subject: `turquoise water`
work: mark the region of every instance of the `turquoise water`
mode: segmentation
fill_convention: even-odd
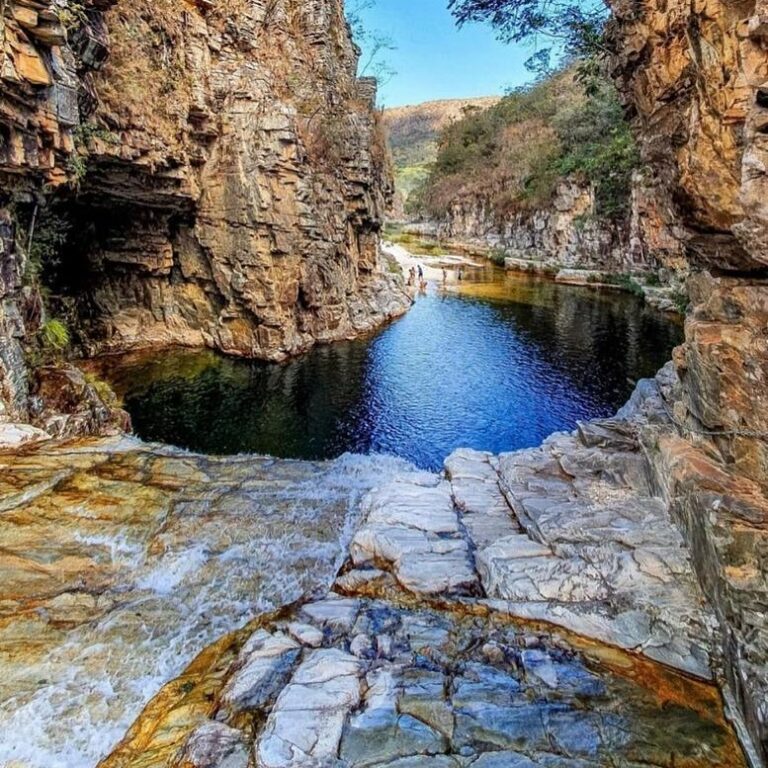
[[[254,452],[289,458],[331,458],[346,452],[395,454],[427,469],[437,469],[453,448],[464,447],[500,452],[537,445],[553,431],[572,429],[577,420],[611,415],[626,401],[637,379],[653,375],[668,359],[683,335],[679,324],[645,307],[640,300],[625,294],[561,286],[545,280],[508,276],[497,270],[481,270],[465,285],[462,295],[434,291],[420,297],[409,314],[370,338],[317,348],[297,360],[281,365],[230,359],[209,352],[169,351],[122,359],[107,370],[131,415],[139,437],[215,454]]]

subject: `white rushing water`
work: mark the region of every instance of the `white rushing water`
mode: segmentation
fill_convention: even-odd
[[[200,483],[174,492],[170,512],[149,540],[132,520],[120,536],[77,534],[76,539],[84,551],[98,550],[118,575],[108,593],[97,599],[104,602],[100,617],[62,633],[53,647],[29,665],[0,660],[0,673],[11,696],[0,702],[0,767],[14,768],[91,768],[112,750],[148,702],[166,682],[176,677],[203,648],[261,613],[327,588],[343,561],[348,543],[357,524],[362,497],[368,490],[395,475],[411,471],[407,463],[394,458],[347,456],[326,465],[276,461],[269,469],[261,465],[249,481],[243,458],[232,460],[240,465],[234,482],[214,475],[210,488]],[[81,504],[76,510],[62,507],[61,516],[94,514]]]

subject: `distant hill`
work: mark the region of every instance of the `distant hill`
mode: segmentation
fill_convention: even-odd
[[[388,133],[396,170],[397,189],[405,201],[411,192],[428,174],[428,167],[437,158],[437,142],[442,131],[451,124],[465,116],[467,110],[489,108],[500,102],[500,97],[482,97],[471,99],[441,100],[388,109],[384,111],[384,120]]]

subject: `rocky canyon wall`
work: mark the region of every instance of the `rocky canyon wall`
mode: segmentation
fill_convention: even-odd
[[[105,34],[100,15],[107,3],[96,1],[76,6],[89,22],[74,24],[75,19],[66,3],[32,2],[3,2],[0,18],[2,49],[0,101],[0,421],[29,419],[31,415],[30,379],[25,351],[26,342],[39,331],[44,320],[41,308],[41,293],[29,251],[34,239],[38,210],[46,195],[68,181],[70,162],[75,155],[76,133],[92,95],[92,71],[103,62]],[[20,212],[23,208],[26,213],[22,227]],[[72,23],[70,41],[67,26]]]
[[[88,334],[98,347],[115,348],[152,343],[206,344],[234,354],[278,359],[304,350],[317,341],[328,341],[357,334],[406,309],[406,301],[392,277],[380,269],[378,249],[382,213],[391,184],[385,148],[374,109],[375,83],[356,79],[358,52],[350,39],[341,0],[281,1],[244,0],[225,6],[164,0],[152,3],[118,1],[105,17],[112,39],[112,54],[94,82],[102,98],[95,119],[113,135],[92,137],[88,172],[81,193],[89,209],[103,209],[84,247],[93,276],[89,309],[96,320]]]
[[[500,216],[484,199],[470,197],[453,204],[444,220],[437,224],[437,232],[443,237],[483,249],[500,249],[510,258],[539,263],[544,267],[599,270],[610,272],[620,272],[646,268],[650,264],[645,251],[632,251],[625,226],[594,216],[595,200],[590,187],[566,180],[559,183],[552,199],[546,207],[520,211],[509,216]]]
[[[393,184],[374,106],[375,83],[356,77],[358,55],[345,20],[342,0],[239,0],[225,5],[199,0],[94,0],[88,3],[15,0],[4,5],[4,64],[0,102],[0,165],[3,217],[0,281],[0,396],[7,415],[23,416],[28,398],[21,351],[22,341],[36,330],[34,318],[24,318],[31,294],[30,262],[57,311],[65,314],[83,347],[91,352],[160,344],[208,345],[233,354],[276,359],[303,351],[315,343],[353,336],[403,312],[409,303],[396,278],[380,267],[378,247],[382,213]]]
[[[682,384],[673,406],[681,437],[652,447],[662,485],[692,544],[701,581],[720,616],[730,684],[763,760],[768,761],[768,477],[767,421],[768,391],[768,270],[768,7],[759,2],[725,3],[712,0],[653,2],[642,4],[617,2],[615,32],[620,52],[616,72],[627,101],[635,111],[646,169],[648,200],[644,226],[649,238],[663,242],[662,257],[685,262],[693,273],[689,282],[692,305],[686,323],[686,341],[675,357]]]
[[[688,273],[688,262],[673,224],[661,220],[655,181],[642,171],[634,176],[628,215],[617,219],[595,215],[595,194],[589,185],[567,179],[559,183],[551,200],[543,207],[537,207],[501,217],[483,198],[468,197],[452,205],[444,220],[409,227],[476,248],[499,250],[522,266],[533,265],[555,270],[562,269],[587,270],[616,274],[656,275],[664,284],[679,285]]]

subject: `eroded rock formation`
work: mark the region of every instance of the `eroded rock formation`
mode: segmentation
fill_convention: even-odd
[[[768,114],[761,92],[768,79],[768,59],[765,54],[766,31],[760,21],[763,11],[752,2],[730,5],[717,2],[649,4],[640,12],[634,5],[615,3],[620,51],[617,74],[639,118],[639,137],[657,203],[655,220],[647,222],[651,230],[669,229],[678,243],[677,251],[699,265],[710,265],[716,269],[755,271],[768,263],[765,157],[764,125]]]
[[[686,342],[675,357],[682,382],[674,410],[683,439],[659,445],[667,496],[687,532],[701,580],[721,619],[730,679],[764,760],[768,758],[768,696],[766,624],[768,518],[765,401],[768,384],[768,348],[765,335],[768,250],[768,147],[766,143],[768,67],[766,9],[761,2],[732,3],[687,2],[616,3],[617,73],[627,99],[635,109],[646,170],[648,200],[644,228],[651,241],[661,244],[659,258],[685,262],[695,274],[690,281],[692,305],[686,325]]]
[[[766,129],[768,125],[768,12],[762,3],[617,3],[618,77],[637,114],[646,172],[638,184],[631,243],[673,270],[693,271],[686,343],[675,358],[682,384],[671,386],[663,403],[678,427],[627,435],[624,427],[604,424],[552,441],[526,458],[478,459],[465,477],[454,465],[455,486],[433,478],[429,512],[421,529],[388,507],[359,532],[351,556],[368,574],[345,573],[337,588],[355,595],[350,628],[331,628],[339,603],[300,617],[306,624],[288,646],[284,671],[300,678],[269,694],[290,700],[292,684],[315,683],[310,650],[320,630],[325,651],[339,661],[338,701],[343,720],[359,705],[350,729],[381,703],[385,734],[405,732],[394,713],[410,692],[398,675],[413,672],[411,639],[413,594],[397,606],[357,602],[379,577],[378,589],[496,598],[482,610],[553,621],[700,674],[722,646],[726,674],[758,750],[768,760],[768,628],[768,455],[766,451],[768,200]],[[367,328],[403,310],[408,302],[378,263],[378,233],[387,173],[377,141],[370,83],[355,80],[355,57],[338,0],[239,0],[224,7],[206,0],[94,0],[84,3],[12,0],[2,5],[3,64],[0,73],[0,420],[30,418],[30,392],[23,347],[43,318],[29,260],[36,244],[61,225],[63,267],[54,285],[89,350],[162,343],[205,344],[238,354],[278,358]],[[112,614],[110,569],[76,555],[82,532],[62,536],[58,571],[42,566],[61,515],[61,493],[80,510],[107,501],[145,553],[146,500],[163,520],[185,525],[196,499],[176,494],[189,481],[220,490],[225,514],[228,493],[246,493],[239,477],[236,489],[204,460],[166,456],[89,446],[10,458],[19,475],[4,480],[4,550],[13,545],[2,625],[18,637],[65,643],[69,631]],[[476,653],[478,630],[452,614],[448,633],[466,645],[450,651],[462,663],[504,666],[503,682],[488,668],[468,681],[464,669],[450,683],[523,688],[536,697],[543,689],[523,657],[526,638],[502,633],[482,660]],[[203,713],[189,730],[188,763],[217,746],[243,756],[241,733],[207,722],[219,700],[205,685],[243,686],[215,657],[201,693],[192,677],[182,681]],[[625,476],[598,447],[635,455],[639,438],[656,470],[652,488]],[[90,554],[120,566],[136,554],[103,537],[103,520],[82,518]],[[371,616],[396,616],[364,702],[358,684],[370,669]],[[455,742],[433,722],[417,728],[414,750],[444,752]],[[285,728],[278,705],[254,745],[259,750],[275,744]],[[550,678],[560,650],[538,638],[534,665]],[[532,756],[573,734],[555,724],[526,750]],[[464,717],[456,688],[442,685],[441,712]],[[473,509],[484,473],[498,476],[494,497]],[[517,744],[503,719],[493,732],[512,761]],[[592,513],[586,542],[568,538],[586,530],[582,507],[567,508],[575,494]],[[653,492],[661,495],[687,536],[686,550]],[[150,709],[155,734],[178,723]],[[20,563],[29,554],[35,524],[45,554]],[[701,607],[691,569],[696,572],[715,614]],[[33,700],[44,677],[26,675],[24,689]],[[714,614],[722,641],[709,647],[706,635]],[[454,744],[484,750],[486,742],[469,734]],[[489,701],[465,699],[485,721]],[[629,614],[602,611],[616,595]],[[30,617],[31,635],[18,634],[18,616]],[[83,590],[83,572],[105,581]],[[444,676],[449,664],[437,656],[433,673]],[[67,645],[57,673],[72,669]],[[236,661],[243,639],[225,647]],[[605,744],[578,742],[579,749],[605,749]],[[693,761],[701,744],[684,743]],[[540,578],[517,577],[533,566]],[[443,621],[427,617],[425,632]],[[714,764],[734,765],[729,753]],[[452,765],[443,753],[434,765]]]
[[[28,380],[22,345],[26,334],[24,285],[25,259],[16,246],[16,212],[13,204],[19,199],[30,202],[30,193],[42,184],[62,182],[67,155],[74,150],[73,130],[79,121],[77,90],[77,67],[72,49],[65,45],[66,31],[52,3],[14,3],[4,3],[0,17],[2,32],[2,97],[0,101],[0,285],[0,418],[26,418],[28,414]]]
[[[0,589],[0,626],[6,649],[0,667],[0,694],[1,758],[47,768],[90,766],[136,768],[147,765],[204,768],[294,768],[321,765],[331,768],[465,768],[567,768],[615,764],[653,767],[742,768],[747,765],[712,678],[721,654],[712,636],[715,621],[694,576],[689,550],[661,500],[652,498],[639,438],[644,433],[675,439],[656,382],[645,382],[618,419],[582,424],[578,433],[555,435],[540,448],[499,456],[462,449],[447,459],[445,475],[422,472],[389,457],[347,457],[323,464],[239,457],[207,458],[124,439],[56,443],[0,454],[0,535],[8,571]],[[253,615],[314,591],[318,596],[256,619]]]
[[[95,118],[108,132],[90,137],[89,170],[80,193],[87,209],[100,211],[85,249],[95,282],[87,287],[96,319],[91,335],[98,346],[112,348],[170,342],[213,346],[234,354],[278,358],[307,349],[312,343],[352,336],[401,312],[408,306],[393,277],[379,267],[378,236],[385,199],[391,185],[385,149],[374,110],[375,83],[356,79],[358,53],[351,41],[339,0],[264,2],[252,0],[225,7],[165,0],[159,3],[119,2],[105,15],[113,52],[94,84],[103,98]]]
[[[276,359],[305,350],[314,343],[353,336],[403,312],[409,303],[396,278],[380,265],[378,247],[382,212],[391,187],[388,162],[374,106],[375,83],[356,78],[358,52],[351,40],[340,0],[282,1],[242,0],[224,7],[210,2],[101,0],[84,3],[15,1],[3,4],[4,63],[0,104],[0,165],[2,224],[0,235],[0,413],[11,419],[28,417],[28,387],[22,351],[25,339],[36,334],[43,319],[37,300],[37,282],[47,283],[57,310],[65,312],[78,339],[88,351],[165,344],[208,345],[234,354]]]
[[[653,266],[646,261],[644,251],[632,254],[625,229],[620,223],[594,216],[594,195],[590,188],[571,180],[565,180],[559,184],[552,199],[546,208],[537,208],[501,218],[481,199],[467,199],[452,205],[444,221],[439,223],[437,230],[439,236],[485,249],[500,249],[511,258],[553,269],[565,268],[617,272],[640,270]]]

